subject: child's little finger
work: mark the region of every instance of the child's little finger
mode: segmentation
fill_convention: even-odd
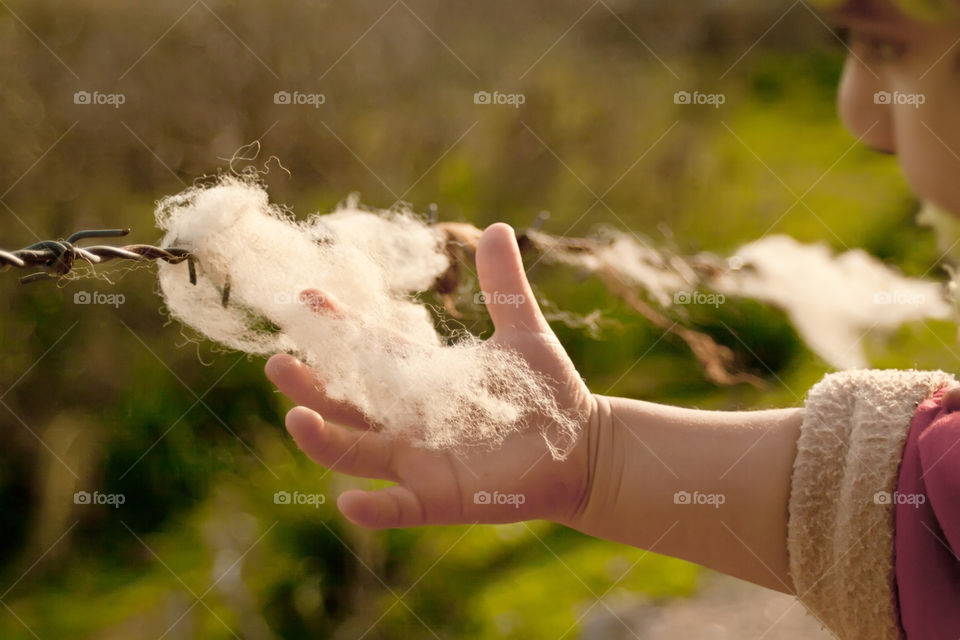
[[[372,529],[399,528],[420,526],[428,524],[425,510],[419,498],[409,488],[398,485],[375,491],[353,490],[346,491],[338,497],[337,502],[339,508],[346,518],[356,525]]]

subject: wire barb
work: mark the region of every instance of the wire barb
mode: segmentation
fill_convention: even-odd
[[[124,237],[130,233],[130,229],[79,230],[64,240],[47,240],[38,242],[23,249],[12,251],[0,251],[0,268],[10,267],[25,268],[38,267],[44,269],[24,276],[19,280],[24,284],[41,280],[56,279],[64,276],[72,271],[78,259],[94,264],[115,260],[143,261],[148,260],[162,260],[171,264],[175,264],[188,260],[191,282],[196,283],[194,259],[188,249],[177,247],[162,248],[150,245],[140,244],[121,246],[100,245],[84,247],[78,247],[75,243],[83,239]]]
[[[74,243],[87,238],[111,238],[127,236],[129,229],[80,230],[65,240],[41,241],[18,251],[0,251],[0,270],[9,267],[43,269],[20,278],[21,283],[60,278],[69,273],[78,259],[94,264],[115,260],[145,261],[159,259],[174,265],[186,261],[191,284],[197,285],[197,258],[188,249],[175,246],[165,248],[141,244],[122,246],[103,245],[79,247]],[[707,377],[715,383],[726,385],[745,382],[761,388],[765,381],[749,373],[737,371],[734,365],[734,352],[727,347],[714,341],[709,335],[684,326],[658,310],[628,285],[612,266],[601,264],[592,271],[610,291],[659,328],[682,339],[704,366]],[[452,265],[434,284],[433,289],[444,298],[444,305],[454,318],[459,316],[452,296],[460,284],[460,264],[468,264],[471,253],[474,257],[482,231],[468,224],[437,222],[437,209],[431,206],[431,226],[443,234],[447,253]],[[521,251],[535,253],[559,263],[582,267],[582,262],[576,258],[585,254],[596,254],[606,244],[606,240],[558,237],[539,231],[550,214],[544,210],[537,217],[532,227],[519,234],[517,238]],[[699,273],[703,278],[721,268],[711,259],[696,258],[683,262],[684,268]],[[220,302],[225,309],[230,301],[232,284],[228,273],[220,289]]]

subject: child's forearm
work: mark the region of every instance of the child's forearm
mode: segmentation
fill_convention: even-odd
[[[587,534],[682,558],[779,591],[794,591],[788,571],[787,527],[790,480],[804,410],[792,409],[739,412],[700,411],[619,398],[598,396],[598,416],[587,433],[591,475],[584,499],[568,525]]]

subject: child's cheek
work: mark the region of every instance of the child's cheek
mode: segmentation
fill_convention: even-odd
[[[877,101],[877,96],[886,90],[886,82],[875,74],[854,57],[850,55],[846,62],[838,93],[838,110],[841,121],[850,134],[859,139],[868,147],[883,152],[894,152],[892,124],[892,116],[889,107]]]

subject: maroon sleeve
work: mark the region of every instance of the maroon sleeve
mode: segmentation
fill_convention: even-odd
[[[944,403],[945,387],[919,405],[912,421],[899,476],[897,491],[893,498],[895,505],[895,564],[901,624],[908,640],[960,638],[960,489],[960,410],[956,402]]]

